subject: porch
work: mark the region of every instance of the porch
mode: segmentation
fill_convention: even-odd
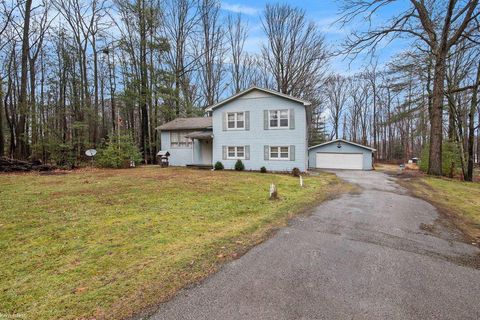
[[[213,168],[212,159],[213,145],[213,136],[212,131],[196,131],[185,135],[192,140],[192,163],[187,164],[187,167],[190,167],[200,169],[209,169]]]

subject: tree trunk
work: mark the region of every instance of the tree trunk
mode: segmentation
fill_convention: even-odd
[[[106,121],[105,102],[105,97],[104,92],[105,80],[103,75],[100,81],[100,96],[102,115],[102,124],[101,137],[104,138],[106,137],[106,131],[107,133],[106,125]]]
[[[96,47],[96,39],[94,35],[92,37],[92,44],[94,72],[94,104],[93,125],[94,125],[93,132],[93,143],[94,147],[96,147],[98,140],[98,122],[99,100],[99,92],[98,83],[99,85],[98,76],[98,53]]]
[[[20,116],[18,125],[17,146],[18,146],[16,156],[23,159],[28,158],[28,138],[26,134],[28,107],[27,95],[28,67],[29,45],[29,34],[32,0],[25,0],[25,7],[22,42],[21,61],[21,69],[20,92],[18,100],[18,104]]]
[[[454,141],[455,139],[455,124],[454,126],[455,118],[455,114],[450,110],[449,109],[448,118],[448,134],[447,134],[449,142],[450,141]]]
[[[29,58],[30,74],[30,101],[31,123],[31,140],[32,146],[36,145],[38,136],[37,131],[36,105],[36,98],[35,94],[36,84],[36,80],[35,59],[33,58]]]
[[[5,140],[4,136],[3,127],[3,108],[4,110],[3,101],[3,83],[1,79],[0,80],[0,157],[3,157],[4,155]]]
[[[146,13],[144,1],[140,1],[139,13],[140,43],[140,69],[141,77],[140,100],[141,143],[141,151],[144,157],[145,162],[148,163],[149,151],[149,137],[148,132],[149,132],[148,109],[147,103],[148,83],[148,78],[146,44],[147,40],[146,19]]]
[[[467,173],[465,177],[465,181],[473,181],[474,157],[475,128],[474,119],[475,113],[477,109],[478,105],[478,93],[480,78],[480,61],[477,66],[476,85],[473,89],[470,108],[468,116],[468,142],[467,146],[468,158]]]
[[[16,150],[15,141],[16,143],[15,134],[15,123],[16,121],[14,116],[9,113],[9,107],[13,114],[14,107],[13,104],[14,104],[12,94],[13,96],[13,92],[12,85],[13,87],[12,70],[12,64],[13,56],[15,51],[12,49],[12,55],[9,62],[8,69],[8,75],[7,88],[4,101],[5,114],[10,135],[9,144],[9,151],[8,153],[9,157],[13,157]]]
[[[431,124],[430,131],[430,140],[428,174],[440,176],[442,175],[442,153],[443,131],[443,123],[442,118],[443,114],[444,92],[445,65],[447,50],[446,48],[442,48],[440,52],[436,56],[433,84],[432,106],[430,114],[430,120]]]
[[[110,52],[109,50],[108,57],[109,78],[110,94],[111,113],[112,129],[112,134],[114,134],[116,129],[116,120],[115,99],[115,92],[116,88],[115,77],[116,76],[115,71],[115,55],[113,46]],[[112,61],[110,64],[110,56],[112,56]]]
[[[478,121],[479,125],[477,129],[477,164],[480,164],[480,109],[479,107],[478,116]]]

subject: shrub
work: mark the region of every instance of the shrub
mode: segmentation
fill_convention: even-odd
[[[50,159],[58,166],[66,168],[74,168],[76,165],[76,156],[73,144],[63,143],[60,142],[54,146],[53,145],[49,148],[50,152]]]
[[[96,160],[98,165],[102,167],[113,168],[120,168],[125,167],[132,161],[136,164],[140,163],[142,159],[141,155],[131,136],[127,134],[126,135],[116,136],[111,137],[109,141],[107,141],[105,147],[99,150],[99,153]]]
[[[442,148],[442,171],[443,175],[454,175],[460,172],[461,168],[461,162],[457,145],[455,143],[448,141],[444,141]],[[429,144],[426,144],[422,150],[419,167],[421,171],[427,172],[428,168],[429,156]]]
[[[262,173],[266,173],[267,171],[266,167],[264,166],[263,165],[260,169],[261,174]]]
[[[217,161],[214,166],[214,169],[217,170],[222,170],[224,169],[224,165],[221,163],[223,162]]]
[[[292,175],[295,177],[299,177],[301,173],[300,169],[296,167],[295,166],[292,170]]]
[[[241,160],[237,160],[237,162],[235,164],[235,170],[238,171],[242,171],[246,168],[245,167],[242,161]]]

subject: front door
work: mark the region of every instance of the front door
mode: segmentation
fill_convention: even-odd
[[[199,140],[201,141],[200,146],[201,144],[201,154],[202,164],[212,165],[212,140]]]

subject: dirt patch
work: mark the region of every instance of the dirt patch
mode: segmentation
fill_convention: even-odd
[[[48,171],[40,172],[39,175],[50,176],[52,176],[65,175],[69,173],[65,171],[54,170],[56,171]]]
[[[435,226],[433,224],[429,224],[421,223],[420,225],[420,229],[425,230],[423,231],[433,232],[435,230]]]

